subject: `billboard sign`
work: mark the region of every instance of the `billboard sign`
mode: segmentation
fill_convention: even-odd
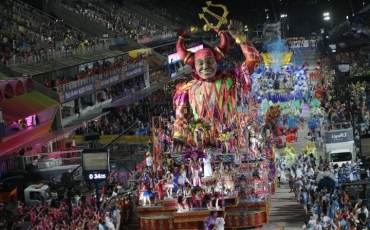
[[[126,71],[125,72],[125,79],[126,79],[136,76],[140,74],[142,74],[146,71],[145,70],[144,66],[140,66],[133,68]]]
[[[346,142],[353,141],[354,139],[353,134],[353,130],[351,129],[343,129],[341,130],[335,130],[327,131],[325,134],[325,142],[329,144],[334,143]]]
[[[91,182],[98,183],[104,181],[106,181],[109,175],[110,168],[109,163],[109,154],[107,149],[86,149],[82,151],[82,162],[83,176],[84,174],[86,180]]]
[[[91,82],[91,83],[86,84],[75,88],[66,90],[60,93],[60,101],[61,103],[70,101],[78,98],[86,94],[90,94],[94,92],[95,92],[96,88],[95,87],[95,82]]]

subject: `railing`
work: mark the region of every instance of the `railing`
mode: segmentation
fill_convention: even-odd
[[[106,73],[102,74],[95,75],[91,77],[84,78],[80,80],[74,81],[58,86],[57,87],[57,93],[63,92],[67,90],[73,89],[87,84],[90,83],[95,82],[99,80],[101,80],[105,78],[124,71],[135,68],[135,67],[142,66],[147,64],[147,62],[148,61],[144,60],[139,61],[139,62],[127,65],[120,68],[116,70],[110,71]]]
[[[92,53],[99,51],[108,50],[110,45],[104,43],[98,44],[91,46],[87,46],[69,49],[67,50],[61,50],[59,49],[55,50],[51,50],[47,51],[49,52],[30,55],[26,57],[19,57],[13,56],[15,57],[10,60],[6,61],[6,66],[9,67],[15,67],[25,65],[34,64],[40,62],[52,60],[60,59],[72,56],[84,55]]]

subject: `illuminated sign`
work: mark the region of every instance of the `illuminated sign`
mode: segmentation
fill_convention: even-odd
[[[172,53],[174,54],[169,54],[168,57],[168,63],[170,64],[178,62],[180,59],[179,55],[177,54],[179,53]],[[203,49],[203,44],[197,46],[187,49],[187,50],[192,52],[193,53],[194,53],[199,50]]]
[[[108,166],[107,157],[107,152],[104,152],[100,153],[84,153],[83,156],[83,169],[88,171],[99,170],[107,170]]]
[[[98,183],[107,179],[109,172],[110,169],[109,164],[109,157],[108,150],[106,149],[86,149],[82,151],[82,165],[83,173],[85,177],[85,179],[89,181]]]
[[[92,173],[88,175],[88,178],[91,180],[96,180],[105,179],[107,178],[107,174],[105,173]]]

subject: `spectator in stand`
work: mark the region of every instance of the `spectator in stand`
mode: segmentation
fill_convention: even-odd
[[[96,22],[100,23],[104,26],[111,30],[116,32],[116,37],[124,37],[136,40],[140,38],[147,37],[151,37],[159,35],[168,34],[169,32],[167,27],[160,26],[154,23],[149,20],[117,6],[114,4],[109,2],[105,2],[102,4],[98,2],[94,3],[78,2],[69,2],[65,4],[61,2],[58,2],[66,8],[78,14],[80,14]]]

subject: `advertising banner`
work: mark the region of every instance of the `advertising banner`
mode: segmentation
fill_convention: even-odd
[[[97,90],[103,89],[114,84],[116,84],[130,78],[137,76],[146,72],[147,68],[144,66],[139,66],[134,68],[114,74],[97,81],[85,84],[81,86],[76,87],[72,89],[68,89],[63,91],[59,93],[59,98],[61,103],[64,103],[78,98],[84,95],[93,93]]]
[[[143,67],[145,66],[141,66],[125,71],[125,79],[128,79],[137,75],[143,74],[146,70],[147,69]]]
[[[341,130],[335,130],[327,131],[325,134],[325,143],[336,143],[353,141],[354,139],[353,134],[353,130],[351,129],[343,129]]]
[[[121,74],[114,74],[114,75],[104,78],[100,80],[100,88],[102,89],[107,87],[113,84],[115,84],[120,82],[124,79],[121,79]]]
[[[94,92],[96,90],[95,83],[96,82],[92,82],[79,87],[77,87],[73,89],[65,90],[63,93],[63,95],[59,95],[60,97],[61,103],[70,101],[78,98],[86,94],[90,94]]]

